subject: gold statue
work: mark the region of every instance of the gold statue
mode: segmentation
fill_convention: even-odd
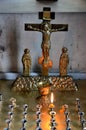
[[[42,32],[42,42],[41,46],[42,50],[42,57],[39,58],[38,61],[39,64],[42,64],[42,75],[47,76],[48,76],[48,69],[53,66],[51,65],[53,64],[51,59],[50,61],[49,52],[51,47],[51,43],[50,38],[52,32],[55,32],[60,31],[65,29],[65,26],[59,27],[57,28],[59,29],[52,29],[52,25],[51,25],[49,20],[43,20],[42,25],[41,23],[42,28],[36,28],[30,25],[28,25],[28,28],[33,30],[36,31]]]
[[[65,47],[62,48],[62,53],[60,57],[59,66],[60,77],[61,76],[67,76],[67,68],[69,63],[69,59],[67,51],[69,50]]]
[[[64,24],[62,27],[58,27],[57,29],[52,29],[52,23],[51,25],[50,20],[43,20],[43,22],[41,24],[41,28],[37,28],[32,26],[33,25],[28,25],[28,29],[30,29],[36,31],[42,32],[42,42],[41,46],[42,50],[42,54],[44,57],[45,60],[48,56],[49,58],[49,51],[51,47],[51,43],[50,38],[52,32],[55,32],[64,30],[66,28]]]
[[[25,76],[29,76],[31,67],[31,61],[30,50],[29,49],[25,49],[24,52],[23,56],[22,57],[23,69],[23,75]]]
[[[53,18],[54,20],[55,14],[55,12],[51,12],[51,9],[48,7],[44,7],[43,10],[43,12],[39,12],[39,18],[43,20],[41,24],[25,24],[25,30],[28,31],[28,30],[31,31],[38,31],[42,33],[42,42],[41,46],[42,50],[42,56],[38,58],[38,63],[42,65],[42,75],[44,76],[48,76],[48,70],[51,66],[52,68],[52,60],[50,60],[49,53],[51,47],[51,43],[50,39],[51,35],[52,32],[63,31],[67,31],[68,25],[64,24],[52,24],[50,23]]]

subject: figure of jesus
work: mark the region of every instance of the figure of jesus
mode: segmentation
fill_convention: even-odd
[[[42,32],[42,42],[41,46],[42,50],[42,54],[45,60],[47,60],[49,56],[49,51],[51,47],[51,43],[50,38],[52,32],[55,32],[60,31],[65,29],[65,26],[60,27],[57,29],[52,29],[52,24],[50,24],[50,20],[43,20],[42,25],[41,23],[41,28],[37,28],[30,25],[28,25],[28,29],[30,29],[36,31]]]
[[[43,20],[43,21],[40,28],[33,27],[32,25],[28,25],[28,29],[30,29],[36,31],[42,32],[42,42],[41,46],[42,50],[42,58],[41,56],[38,60],[39,64],[42,64],[43,67],[43,71],[45,71],[44,74],[44,75],[46,75],[48,74],[45,74],[47,70],[47,73],[48,73],[48,68],[51,67],[52,67],[52,62],[49,57],[49,52],[51,47],[51,43],[50,38],[52,32],[55,32],[64,30],[66,27],[65,25],[61,27],[56,28],[58,29],[53,29],[52,26],[52,24],[50,24],[50,20]],[[46,71],[45,69],[44,68],[46,68]]]

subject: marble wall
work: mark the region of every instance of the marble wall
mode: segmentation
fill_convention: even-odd
[[[40,32],[32,31],[28,31],[28,32],[24,30],[24,23],[41,23],[42,21],[38,19],[38,13],[28,13],[14,14],[10,13],[12,14],[0,14],[0,72],[22,72],[22,65],[21,58],[23,54],[23,50],[26,48],[29,48],[30,50],[31,55],[32,59],[32,66],[31,71],[34,72],[40,72],[40,66],[37,61],[39,59],[37,58],[41,56],[41,49],[42,35]],[[61,49],[64,45],[65,46],[69,49],[68,50],[70,61],[68,69],[69,69],[69,72],[86,72],[86,59],[85,61],[86,55],[86,13],[56,13],[55,18],[51,23],[66,24],[68,24],[69,27],[68,32],[56,32],[51,34],[51,45],[50,56],[53,61],[53,66],[51,70],[50,68],[50,72],[57,72],[60,70],[58,69],[59,63],[59,58],[61,53]]]

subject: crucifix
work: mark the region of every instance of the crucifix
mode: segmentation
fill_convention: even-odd
[[[49,23],[51,22],[51,20],[55,19],[55,12],[51,12],[51,8],[47,7],[44,7],[43,10],[43,12],[39,12],[39,19],[42,19],[43,20],[41,24],[30,24],[26,23],[25,26],[25,31],[38,31],[42,33],[42,41],[41,45],[42,51],[42,56],[38,58],[38,63],[42,65],[42,76],[48,76],[49,67],[50,68],[51,68],[53,64],[52,60],[50,60],[49,51],[50,53],[51,44],[50,37],[52,32],[63,31],[67,31],[68,29],[68,25],[66,24],[53,24]]]

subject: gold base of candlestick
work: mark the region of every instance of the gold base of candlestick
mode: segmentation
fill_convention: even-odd
[[[38,83],[38,89],[40,97],[39,95],[37,98],[38,103],[45,107],[48,107],[49,103],[49,97],[50,89],[50,85],[49,81],[45,82],[44,80],[44,82],[42,81]]]
[[[52,102],[49,106],[49,109],[54,109],[55,107],[55,106]]]

